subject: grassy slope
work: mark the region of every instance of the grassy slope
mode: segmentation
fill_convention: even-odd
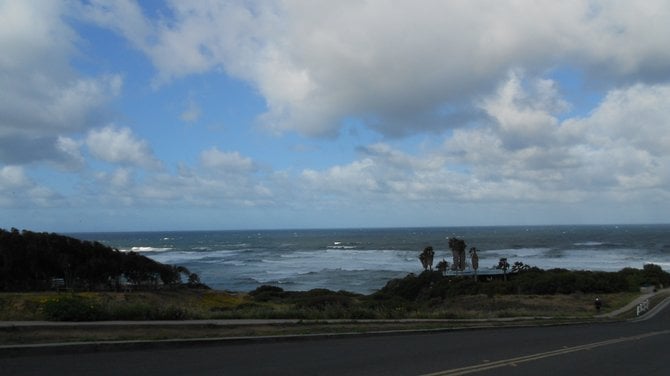
[[[333,306],[311,307],[297,306],[291,302],[272,301],[264,302],[255,301],[248,294],[208,290],[155,291],[122,293],[98,292],[68,293],[45,292],[23,293],[0,293],[0,321],[48,320],[47,307],[61,300],[78,297],[106,315],[98,318],[127,320],[146,319],[225,319],[248,318],[348,319],[347,311],[358,310],[362,312],[360,318],[380,319],[417,318],[487,318],[533,316],[571,316],[589,317],[594,313],[593,298],[590,294],[552,295],[498,295],[491,297],[484,295],[467,295],[449,298],[435,305],[407,310],[402,306],[381,308],[367,305],[365,297],[354,298],[350,307]],[[603,311],[612,310],[622,306],[635,297],[635,292],[601,295],[604,304]],[[141,317],[152,315],[156,317]],[[79,321],[89,321],[85,318]]]
[[[491,322],[475,320],[516,316],[516,320],[492,323],[497,326],[558,323],[591,319],[595,312],[591,296],[583,294],[571,295],[527,296],[511,295],[488,297],[484,295],[455,297],[446,300],[438,306],[427,309],[403,312],[402,318],[452,319],[440,322],[359,321],[347,320],[332,322],[323,321],[326,315],[336,312],[327,307],[319,312],[312,312],[320,321],[303,320],[292,323],[245,325],[216,324],[124,325],[117,326],[89,325],[76,327],[57,325],[42,327],[0,327],[0,345],[63,342],[187,338],[213,338],[246,336],[383,331],[394,330],[430,330],[492,325]],[[250,295],[207,290],[181,290],[177,291],[118,293],[85,293],[75,294],[107,307],[115,307],[116,311],[145,309],[149,307],[169,307],[186,312],[189,318],[208,319],[243,318],[267,318],[269,312],[274,312],[275,316],[291,317],[291,314],[305,315],[305,311],[287,303],[267,302],[263,303],[253,302]],[[0,293],[0,320],[44,320],[44,306],[50,301],[73,295],[69,293],[49,293]],[[639,295],[632,293],[620,293],[600,296],[604,303],[603,311],[607,312],[623,306]],[[526,319],[521,317],[540,318],[536,319]]]

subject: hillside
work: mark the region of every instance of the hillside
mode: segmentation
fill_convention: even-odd
[[[85,241],[53,233],[38,233],[25,230],[21,231],[13,228],[9,231],[0,228],[0,291],[38,291],[51,289],[96,290],[144,289],[165,285],[175,286],[181,284],[181,277],[185,275],[190,285],[200,285],[198,276],[191,273],[184,267],[163,264],[133,252],[121,252],[97,242]]]

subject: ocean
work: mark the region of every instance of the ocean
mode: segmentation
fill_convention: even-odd
[[[349,291],[368,294],[382,288],[390,279],[403,277],[409,273],[420,273],[422,269],[418,256],[427,245],[435,249],[435,264],[443,258],[452,263],[451,253],[448,247],[448,238],[457,237],[465,240],[468,249],[475,246],[478,250],[480,270],[496,267],[500,258],[506,257],[511,264],[517,261],[544,269],[561,268],[576,270],[617,271],[626,267],[641,268],[648,263],[656,264],[670,272],[670,225],[617,225],[581,226],[537,226],[344,229],[135,232],[83,233],[69,235],[86,240],[94,240],[125,252],[134,251],[163,263],[185,266],[191,271],[198,274],[202,282],[216,289],[236,291],[250,291],[262,285],[273,285],[296,291],[318,288]]]

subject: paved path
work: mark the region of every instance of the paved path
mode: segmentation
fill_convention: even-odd
[[[670,295],[670,288],[666,288],[655,292],[643,294],[638,297],[629,303],[625,306],[607,313],[595,316],[595,317],[600,318],[613,318],[623,314],[634,309],[638,305],[643,302],[657,295],[662,294],[668,296]]]

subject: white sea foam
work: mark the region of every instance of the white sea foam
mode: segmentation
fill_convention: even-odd
[[[574,270],[586,270],[617,271],[627,267],[640,268],[645,264],[648,259],[648,255],[632,249],[612,249],[605,251],[595,251],[591,249],[571,249],[569,250],[548,250],[543,253],[536,253],[530,252],[524,257],[515,258],[509,261],[520,261],[526,264],[544,269],[560,268]]]
[[[606,243],[595,241],[585,241],[587,242],[582,242],[572,243],[576,246],[591,246],[589,247],[601,246],[605,244]]]
[[[219,262],[224,265],[228,265],[237,266],[237,267],[246,265],[246,263],[242,261],[231,260],[220,262],[222,261],[212,260],[212,263],[219,263]]]
[[[207,251],[197,250],[191,251],[177,251],[157,253],[148,254],[146,255],[155,260],[163,263],[174,264],[198,262],[207,263],[218,263],[235,257],[240,253],[236,251],[220,250],[211,250]]]
[[[644,264],[651,263],[659,265],[666,269],[670,264],[670,255],[658,255],[657,259],[652,259],[648,253],[639,250],[622,248],[597,251],[587,247],[595,246],[593,242],[584,242],[579,248],[558,250],[549,248],[528,248],[491,250],[479,252],[480,260],[480,265],[485,266],[497,264],[499,258],[506,257],[510,263],[519,261],[525,264],[545,269],[560,268],[574,270],[586,270],[617,271],[627,267],[642,268]]]
[[[533,258],[546,257],[551,250],[550,248],[517,248],[515,249],[503,249],[483,251],[479,251],[478,254],[481,258],[485,258],[489,255],[493,256],[493,258],[500,257],[507,257],[509,262],[511,258]],[[496,262],[499,260],[495,260]]]
[[[275,281],[286,281],[312,273],[322,273],[326,271],[359,272],[381,271],[394,272],[417,272],[421,270],[417,252],[389,250],[330,249],[306,250],[290,252],[235,250],[209,250],[154,252],[147,255],[163,263],[210,265],[219,269],[220,273],[230,273],[253,276],[263,283]],[[517,248],[480,251],[480,269],[495,267],[500,257],[506,257],[510,263],[519,262],[544,269],[560,268],[578,270],[593,270],[616,271],[626,267],[640,268],[647,263],[657,264],[667,270],[670,265],[670,257],[664,255],[656,259],[651,259],[649,254],[640,254],[639,251],[628,249],[612,249],[605,251],[596,251],[586,248],[559,250],[548,248]],[[444,259],[451,263],[451,254],[446,252],[436,252],[434,264]]]
[[[120,251],[125,252],[135,252],[139,253],[158,252],[164,252],[172,250],[174,248],[166,247],[161,247],[139,246],[134,246],[129,249],[120,249]]]
[[[328,250],[310,251],[301,251],[283,254],[277,259],[263,259],[263,262],[276,265],[289,270],[299,270],[308,272],[312,271],[314,272],[327,269],[336,269],[348,271],[379,270],[404,271],[408,271],[419,264],[417,256],[411,252],[390,250],[365,250],[343,249],[326,249]]]

